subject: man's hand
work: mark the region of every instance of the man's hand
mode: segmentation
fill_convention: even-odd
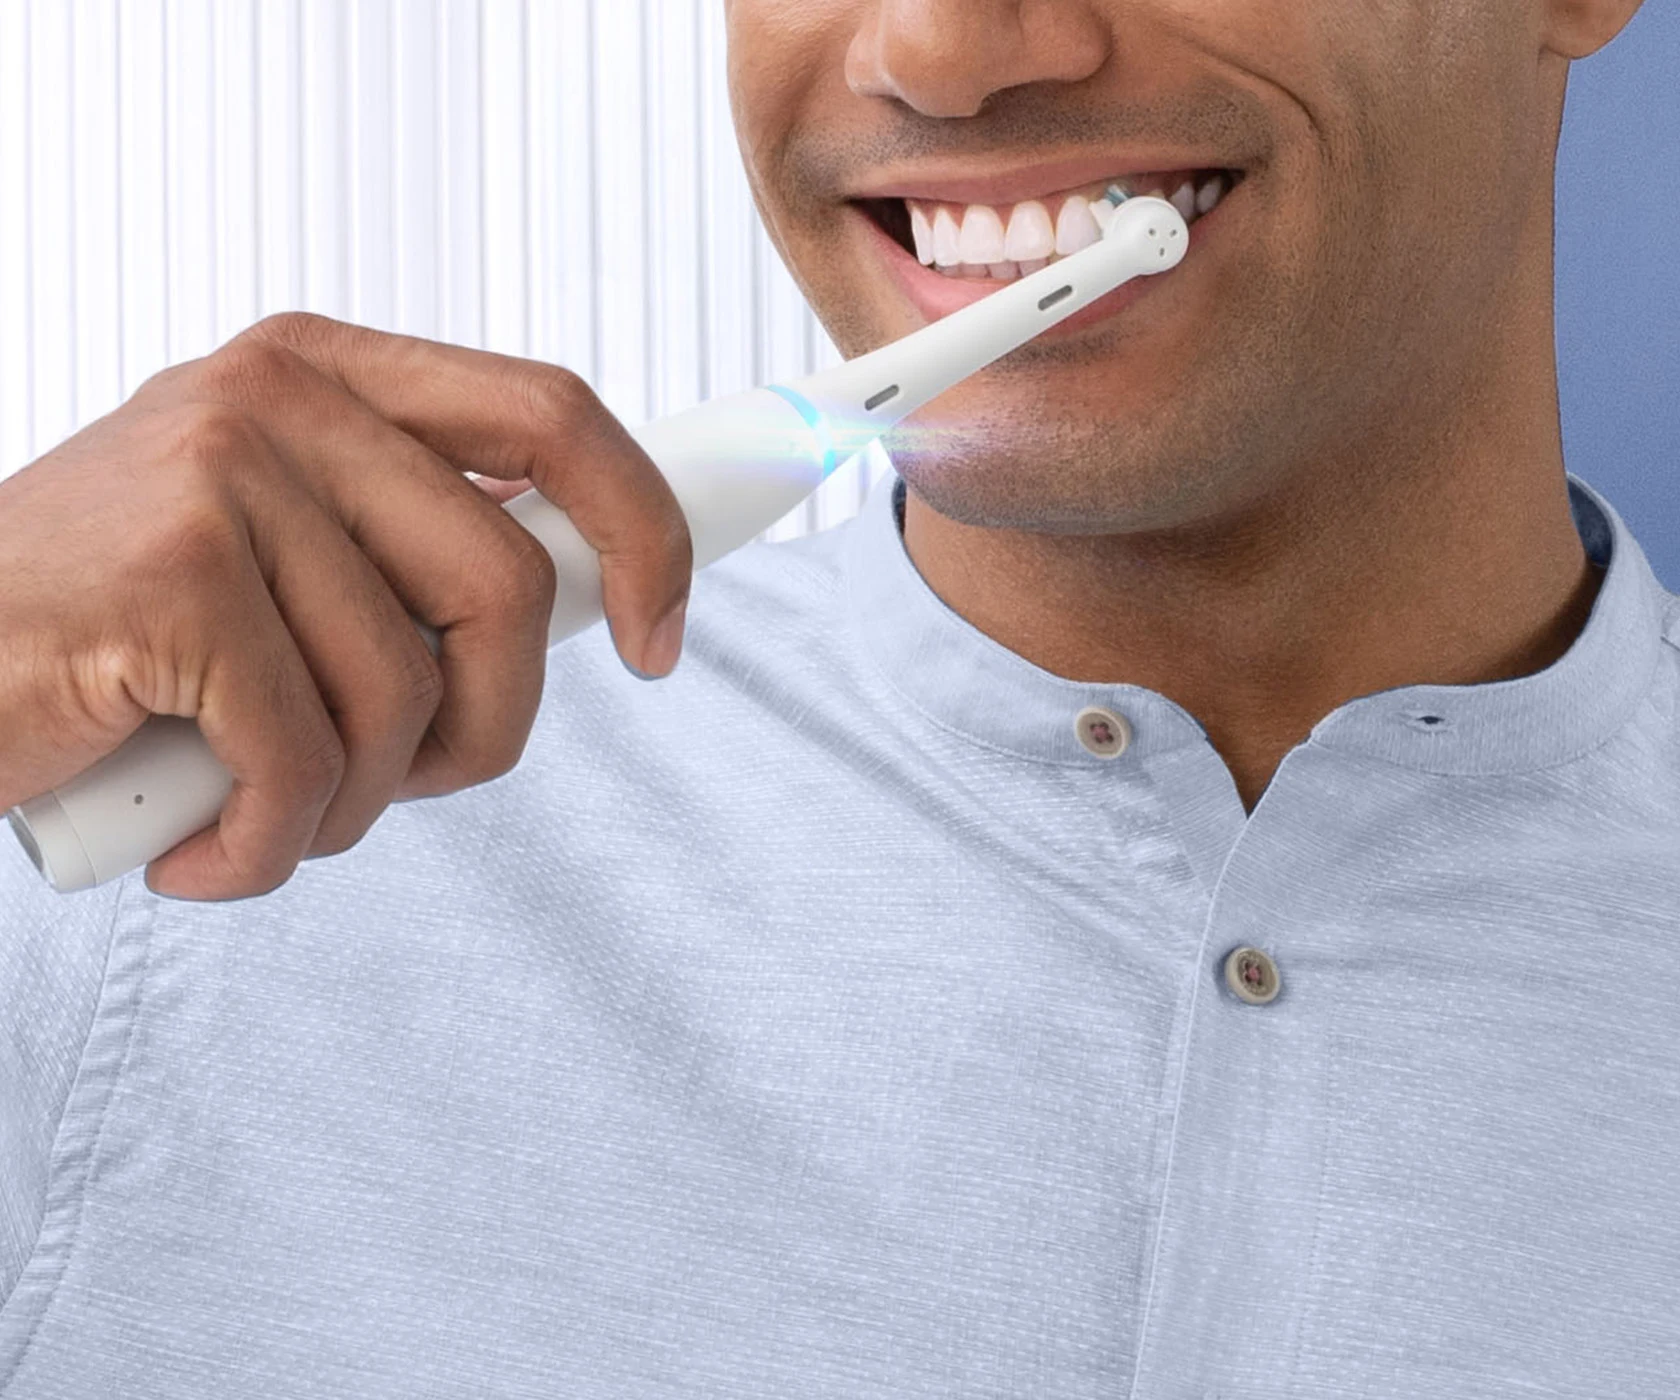
[[[448,793],[507,773],[521,755],[540,700],[556,574],[547,554],[497,503],[531,485],[564,511],[601,558],[604,608],[619,655],[642,671],[665,674],[676,658],[648,656],[654,624],[688,600],[692,542],[673,493],[651,461],[576,375],[556,367],[290,313],[265,319],[208,356],[160,372],[119,408],[0,484],[0,809],[52,789],[117,748],[151,712],[194,717],[235,784],[218,826],[193,836],[147,867],[156,891],[205,900],[267,893],[290,877],[300,859],[354,846],[391,801]],[[442,635],[436,660],[414,625],[418,619]]]

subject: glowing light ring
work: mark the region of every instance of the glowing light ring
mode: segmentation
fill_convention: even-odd
[[[824,415],[806,398],[794,390],[779,384],[771,384],[766,387],[792,405],[815,435],[822,453],[823,477],[825,481],[838,466],[830,430]]]

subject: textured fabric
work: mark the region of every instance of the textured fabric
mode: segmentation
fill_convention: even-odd
[[[989,640],[944,607],[903,552],[896,475],[885,476],[858,519],[817,536],[745,549],[696,577],[685,657],[669,680],[644,684],[624,671],[599,625],[554,653],[542,712],[520,767],[482,789],[391,809],[353,852],[309,864],[271,897],[210,906],[156,899],[137,878],[69,899],[50,895],[9,840],[0,861],[0,1396],[7,1400],[298,1396],[753,1397],[1057,1396],[1173,1400],[1377,1400],[1525,1396],[1673,1400],[1680,1372],[1680,610],[1611,506],[1571,477],[1576,527],[1608,572],[1586,629],[1547,671],[1494,685],[1389,689],[1338,708],[1289,754],[1251,817],[1197,720],[1155,691],[1063,681]],[[1226,988],[1225,957],[1241,944],[1266,951],[1282,979],[1275,1001],[1254,1006]],[[1130,747],[1108,760],[1083,747],[1074,716],[1094,703],[1130,723]]]

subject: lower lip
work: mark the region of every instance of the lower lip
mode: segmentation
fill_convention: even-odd
[[[1012,284],[991,278],[951,277],[921,263],[860,209],[848,208],[848,213],[861,221],[876,251],[899,287],[929,324]],[[1066,336],[1116,317],[1147,295],[1155,285],[1180,274],[1180,269],[1163,274],[1137,277],[1105,294],[1036,338]],[[1226,193],[1220,204],[1189,226],[1190,243],[1185,261],[1195,258],[1222,225],[1221,215],[1246,181]]]

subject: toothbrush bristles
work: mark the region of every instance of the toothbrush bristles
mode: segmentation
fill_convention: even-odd
[[[1117,207],[1131,198],[1130,192],[1120,184],[1114,183],[1109,186],[1105,192],[1105,196],[1111,204]]]

